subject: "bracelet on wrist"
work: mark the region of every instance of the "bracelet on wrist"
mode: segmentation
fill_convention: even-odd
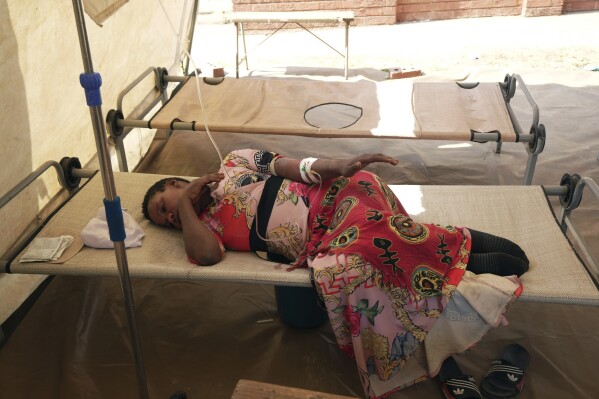
[[[313,183],[317,184],[322,181],[319,174],[312,170],[312,165],[318,158],[305,158],[300,161],[299,168],[300,174],[303,181],[309,184]]]

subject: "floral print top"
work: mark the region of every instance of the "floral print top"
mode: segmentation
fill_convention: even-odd
[[[222,250],[227,249],[242,251],[250,251],[250,232],[257,214],[258,205],[264,189],[266,180],[270,178],[274,171],[274,162],[281,156],[276,153],[258,150],[246,149],[233,151],[225,156],[219,171],[226,176],[211,193],[214,200],[198,217],[206,224],[219,242]],[[267,226],[265,240],[269,251],[282,255],[290,261],[294,261],[304,248],[307,241],[308,196],[310,189],[308,185],[284,179],[278,191]]]

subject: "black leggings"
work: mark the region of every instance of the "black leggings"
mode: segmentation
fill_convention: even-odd
[[[502,276],[516,275],[520,276],[528,270],[529,265],[529,261],[524,251],[515,243],[507,239],[468,228],[472,237],[472,246],[467,269],[475,274],[490,273]]]

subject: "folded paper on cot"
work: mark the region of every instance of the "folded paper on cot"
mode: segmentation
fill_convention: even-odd
[[[65,249],[73,242],[74,237],[69,235],[62,235],[57,237],[37,237],[32,241],[27,250],[19,260],[19,262],[25,263],[26,262],[37,262],[54,261],[60,258]]]
[[[80,235],[85,245],[94,248],[113,248],[114,244],[110,238],[107,219],[104,207],[100,207],[96,216],[92,219],[88,223],[81,232]],[[134,218],[123,209],[122,211],[126,237],[125,242],[125,247],[139,247],[144,236],[144,232]]]

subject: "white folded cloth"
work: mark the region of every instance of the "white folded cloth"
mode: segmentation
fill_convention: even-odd
[[[85,245],[95,248],[113,248],[114,244],[110,239],[106,215],[104,207],[100,207],[96,216],[85,226],[80,235]],[[141,246],[141,242],[144,235],[144,232],[134,218],[123,209],[123,216],[126,236],[125,241],[125,247],[137,247]]]

